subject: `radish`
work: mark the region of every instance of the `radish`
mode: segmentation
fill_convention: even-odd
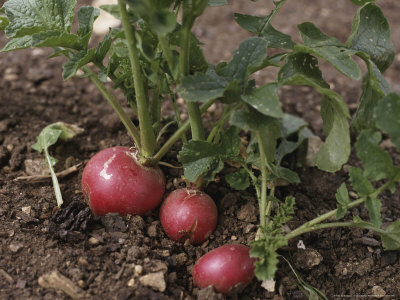
[[[84,169],[81,182],[83,192],[88,203],[95,215],[104,215],[112,212],[116,212],[122,215],[131,214],[143,214],[152,210],[157,207],[160,203],[165,190],[165,178],[161,170],[157,167],[146,167],[139,164],[133,151],[126,147],[113,147],[101,151],[92,157],[87,164]]]
[[[194,284],[198,287],[203,288],[212,285],[217,292],[227,294],[236,289],[242,289],[248,285],[252,280],[254,276],[254,265],[255,259],[249,257],[250,248],[246,246],[238,244],[231,244],[219,247],[202,256],[195,265],[192,272]]]
[[[216,227],[218,216],[217,208],[212,198],[205,193],[195,189],[183,188],[174,191],[170,193],[163,203],[160,210],[160,219],[164,230],[171,240],[181,242],[185,242],[188,238],[191,244],[203,243],[210,235]]]

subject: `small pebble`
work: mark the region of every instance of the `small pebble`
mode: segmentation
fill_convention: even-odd
[[[99,244],[100,242],[99,240],[93,237],[90,237],[88,241],[90,245],[93,245],[94,246]]]
[[[377,285],[372,287],[372,293],[375,299],[376,298],[383,298],[386,294],[385,290],[380,286]]]
[[[143,285],[151,288],[160,292],[164,292],[166,289],[166,283],[164,278],[164,274],[161,270],[159,272],[147,274],[139,278],[139,282]]]
[[[135,265],[134,270],[134,275],[137,276],[141,275],[143,271],[143,267],[140,265]]]
[[[17,253],[23,248],[23,244],[19,243],[12,243],[9,245],[9,249],[12,251],[10,252]]]
[[[133,287],[135,283],[135,279],[133,277],[127,282],[127,286],[129,287]]]
[[[28,215],[32,214],[31,213],[31,206],[25,206],[27,207],[23,207],[21,208],[22,212]]]

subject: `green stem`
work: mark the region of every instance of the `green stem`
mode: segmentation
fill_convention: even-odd
[[[137,114],[137,109],[136,104],[131,101],[130,102],[129,104],[135,114],[136,116]],[[109,73],[108,76],[112,81],[114,84],[117,80],[117,77],[113,74],[115,73]],[[124,94],[126,97],[128,93],[128,92],[127,88],[122,85],[119,86],[119,87]],[[104,68],[105,68],[104,65],[100,62],[95,62],[95,64],[99,69]]]
[[[271,213],[273,201],[268,201],[267,204],[266,211],[265,216],[266,214],[266,222],[268,225],[270,215]],[[273,186],[270,191],[270,197],[274,197],[275,190],[275,186]]]
[[[172,78],[174,75],[174,69],[173,58],[172,53],[167,40],[165,36],[163,35],[158,35],[159,44],[162,50],[164,56],[166,60],[171,73]]]
[[[190,52],[191,30],[194,20],[193,16],[191,16],[187,0],[183,3],[183,22],[181,34],[181,43],[179,61],[179,80],[188,75],[189,75],[190,63]],[[187,102],[187,106],[188,112],[192,135],[192,140],[205,140],[205,134],[202,122],[200,110],[198,104],[194,102]]]
[[[135,143],[137,148],[140,149],[140,137],[139,132],[128,116],[119,102],[115,97],[105,86],[98,78],[88,67],[83,67],[84,71],[90,74],[89,77],[105,98],[112,107],[115,112],[119,117],[122,122],[133,139]]]
[[[139,59],[139,54],[136,45],[134,28],[130,22],[127,13],[125,0],[118,0],[118,4],[127,43],[129,55],[133,76],[134,85],[136,94],[137,106],[139,123],[140,125],[141,153],[145,157],[150,157],[154,152],[156,148],[156,140],[151,121],[151,117],[147,106],[148,102],[147,95],[145,91],[144,82]]]
[[[60,206],[64,203],[63,202],[62,196],[59,184],[51,162],[49,153],[47,148],[44,148],[45,155],[46,159],[51,175],[53,186],[57,202],[58,207],[62,207]]]
[[[231,111],[232,105],[227,105],[226,107],[225,105],[224,111],[218,121],[214,124],[213,128],[207,138],[207,142],[212,143],[214,139],[214,138],[225,124],[231,115],[232,113],[232,109]],[[215,140],[214,143],[216,142]]]
[[[187,121],[182,124],[182,125],[167,141],[151,159],[149,164],[154,164],[161,160],[161,159],[176,142],[183,136],[190,127],[190,123],[191,122]],[[217,99],[213,99],[202,105],[200,111],[202,113],[206,111],[216,100]]]
[[[282,0],[273,10],[270,16],[268,16],[268,18],[264,24],[261,30],[260,31],[260,35],[262,34],[265,29],[272,21],[284,4],[285,4],[286,0]]]
[[[265,152],[263,146],[262,139],[260,134],[257,130],[256,135],[258,141],[258,145],[260,154],[260,163],[262,179],[261,188],[261,197],[259,202],[260,218],[260,227],[265,228],[266,228],[266,216],[267,194],[267,178],[266,161]]]
[[[323,224],[316,226],[316,224],[320,223],[336,215],[338,209],[334,209],[305,223],[285,236],[288,240],[307,232],[322,228],[329,228],[327,227],[318,227]],[[377,197],[380,193],[386,189],[400,178],[400,172],[395,176],[393,177],[387,182],[379,188],[375,190],[372,194],[360,198],[356,200],[349,203],[346,207],[346,209],[352,208],[359,205],[363,203],[370,197]],[[329,224],[336,224],[334,223],[326,223]],[[335,226],[330,226],[333,227]]]

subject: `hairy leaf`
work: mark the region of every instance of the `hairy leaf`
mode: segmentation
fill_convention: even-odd
[[[392,93],[380,100],[374,112],[374,118],[376,121],[378,127],[389,135],[394,145],[400,150],[400,95]]]
[[[23,49],[31,47],[32,43],[32,36],[25,36],[18,38],[14,38],[9,41],[1,51],[2,52],[6,52],[10,51]]]
[[[76,0],[33,0],[29,1],[21,0],[9,0],[4,5],[10,23],[6,30],[6,35],[9,37],[21,37],[27,35],[31,35],[43,31],[58,30],[66,32],[70,31],[73,18],[73,11],[76,4]]]
[[[286,49],[290,49],[290,50],[294,48],[295,44],[292,40],[290,35],[285,34],[277,30],[270,24],[268,24],[261,33],[260,36],[264,38],[268,43],[268,47],[273,48]]]
[[[0,30],[5,30],[5,28],[9,25],[9,21],[7,17],[3,16],[0,15]]]
[[[336,219],[342,219],[347,211],[347,206],[350,202],[347,188],[346,187],[345,183],[342,183],[342,184],[339,188],[335,196],[336,196],[337,204],[337,208]]]
[[[350,36],[347,42],[347,46],[355,50],[367,53],[378,67],[381,72],[383,72],[390,66],[394,59],[395,53],[395,48],[393,44],[390,40],[390,30],[389,25],[380,8],[373,3],[366,3],[363,7],[359,8],[354,18]]]
[[[247,94],[242,95],[242,99],[251,106],[259,112],[267,116],[276,117],[274,118],[279,118],[283,117],[283,113],[281,108],[277,91],[279,87],[276,83],[271,83],[258,88],[251,89]]]
[[[32,35],[32,40],[31,47],[63,47],[75,49],[79,49],[81,48],[78,42],[78,36],[73,34],[56,30],[52,30],[50,31],[46,31],[42,32]]]
[[[250,32],[258,35],[260,34],[265,23],[266,18],[265,17],[261,17],[236,13],[235,12],[234,17],[235,21],[244,29]]]
[[[100,9],[89,6],[85,6],[81,7],[77,14],[79,27],[77,34],[81,37],[81,42],[84,48],[87,49],[90,37],[91,37],[93,29],[93,24],[100,14]]]
[[[68,79],[74,76],[79,68],[85,65],[94,60],[95,56],[95,49],[91,49],[88,51],[82,50],[82,51],[74,53],[70,58],[63,66],[63,73],[62,75],[64,80]]]

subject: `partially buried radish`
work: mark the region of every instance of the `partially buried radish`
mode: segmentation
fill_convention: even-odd
[[[241,290],[251,282],[254,276],[254,265],[255,259],[249,257],[250,248],[246,246],[238,244],[231,244],[219,247],[202,256],[196,263],[193,269],[193,279],[195,286],[202,288],[212,285],[217,292],[228,294],[234,289]]]
[[[188,238],[191,244],[196,244],[204,242],[210,235],[216,227],[218,216],[217,208],[212,198],[205,193],[196,189],[183,188],[171,192],[164,201],[160,209],[160,219],[164,230],[171,240],[181,242],[185,242]]]
[[[133,151],[126,147],[113,147],[101,151],[91,158],[85,167],[82,176],[82,189],[86,199],[92,210],[95,215],[104,215],[111,212],[115,212],[122,215],[131,214],[143,214],[152,210],[157,207],[160,203],[165,190],[165,178],[161,170],[157,167],[146,167],[139,164]]]

